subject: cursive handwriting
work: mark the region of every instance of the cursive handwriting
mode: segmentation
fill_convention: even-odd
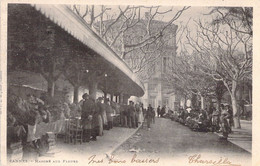
[[[137,158],[137,154],[134,154],[131,160],[131,163],[140,163],[138,164],[143,163],[158,163],[160,159],[160,158],[155,159],[147,158],[142,158],[144,159]]]
[[[108,164],[121,164],[126,163],[126,160],[122,159],[123,160],[117,159],[112,155],[112,156],[108,158]]]
[[[88,164],[100,164],[106,162],[108,164],[112,164],[110,165],[115,164],[120,165],[128,163],[147,164],[146,163],[154,164],[152,163],[159,163],[160,158],[141,158],[136,155],[138,154],[134,154],[131,159],[131,160],[122,159],[121,157],[121,159],[114,157],[116,156],[111,155],[111,156],[108,155],[107,154],[105,159],[98,159],[96,155],[93,155],[88,158]]]
[[[223,159],[222,160],[222,156],[219,160],[203,159],[202,160],[201,154],[196,154],[188,157],[190,165],[191,163],[198,164],[204,164],[214,166],[240,166],[242,165],[234,164],[230,161],[229,160],[227,157]]]
[[[88,160],[89,160],[88,164],[96,164],[103,163],[103,159],[96,159],[96,155],[93,155],[89,157]]]

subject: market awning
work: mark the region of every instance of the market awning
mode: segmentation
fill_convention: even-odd
[[[130,95],[137,96],[141,97],[144,93],[144,87],[142,83],[132,71],[128,66],[108,45],[94,32],[90,29],[84,20],[73,12],[68,6],[64,5],[51,5],[31,4],[31,6],[41,13],[59,27],[68,33],[69,36],[73,36],[78,42],[82,43],[85,47],[93,52],[98,55],[94,58],[100,59],[98,63],[106,63],[106,67],[105,70],[114,71],[109,73],[113,74],[110,80],[109,78],[106,83],[107,84],[108,92],[115,93],[113,94],[124,93]],[[116,85],[115,81],[119,81]]]

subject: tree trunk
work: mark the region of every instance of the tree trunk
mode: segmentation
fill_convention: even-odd
[[[184,108],[182,109],[186,109],[187,103],[186,95],[184,95]]]
[[[238,128],[237,129],[241,128],[240,121],[240,112],[237,108],[237,102],[236,97],[232,95],[231,98],[232,104],[233,114],[234,128]]]
[[[96,99],[96,97],[98,82],[94,79],[93,79],[90,84],[89,87],[89,94],[92,99]]]
[[[217,98],[217,108],[215,108],[219,111],[220,111],[221,99]]]
[[[73,101],[76,105],[78,102],[79,90],[79,86],[74,86],[74,92]]]
[[[200,94],[201,100],[201,109],[204,110],[205,108],[205,98],[201,95]]]
[[[104,92],[104,103],[107,103],[107,92]]]
[[[48,82],[48,94],[50,97],[54,97],[55,83],[56,82],[51,79],[49,79]]]
[[[234,79],[232,82],[231,100],[232,104],[233,114],[234,128],[238,128],[237,129],[241,128],[240,121],[240,112],[238,108],[237,107],[237,100],[236,95],[237,83]]]

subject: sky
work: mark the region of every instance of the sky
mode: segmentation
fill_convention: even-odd
[[[173,23],[176,24],[180,27],[179,28],[182,26],[187,26],[191,30],[194,30],[192,31],[191,31],[191,35],[195,34],[196,30],[195,30],[196,28],[195,21],[197,21],[200,19],[204,21],[209,21],[211,18],[211,16],[207,15],[210,11],[211,9],[208,7],[190,7],[190,8],[183,12],[182,14],[177,21]],[[183,36],[186,34],[180,32],[178,33],[177,34],[177,42],[180,37],[182,41],[182,43],[188,42],[186,40],[186,37]],[[166,15],[165,16],[165,21],[169,21],[174,13],[176,13],[177,12],[173,12]],[[177,52],[180,52],[180,43],[177,43],[178,48]],[[174,9],[178,10],[182,8],[183,7],[175,7]]]
[[[211,22],[212,20],[212,15],[208,15],[214,6],[210,7],[197,6],[193,6],[188,9],[184,11],[178,19],[172,23],[178,25],[177,36],[176,35],[177,47],[177,54],[178,54],[183,50],[187,50],[190,54],[193,50],[189,44],[187,44],[188,41],[186,37],[186,30],[188,29],[190,32],[190,36],[195,39],[196,39],[197,31],[197,26],[196,24],[200,19],[202,23],[205,22]],[[157,12],[162,12],[165,14],[157,14],[155,18],[153,19],[166,22],[170,21],[175,15],[177,12],[183,8],[183,6],[160,6],[159,11]],[[112,16],[112,19],[116,19],[120,11],[118,5],[113,5],[115,6],[105,6],[105,8],[109,8],[109,9],[104,16],[103,20],[110,19],[111,19],[111,18],[107,18],[107,16],[111,17]],[[149,11],[151,6],[146,6],[141,8],[141,19],[145,19],[145,13]],[[99,15],[101,11],[101,6],[99,5],[95,5],[95,15]],[[86,5],[81,6],[82,13],[86,10],[84,9]],[[126,7],[127,6],[125,6],[120,6],[120,8],[123,12]],[[156,9],[157,8],[153,8],[152,13],[154,13]],[[172,9],[172,11],[165,13],[163,12],[170,11],[168,10]],[[187,27],[187,29],[183,30],[184,27]],[[130,11],[128,14],[131,15]],[[98,21],[98,16],[96,21]],[[134,6],[129,6],[132,7]]]
[[[179,26],[180,29],[181,26],[185,26],[187,25],[189,29],[195,30],[196,29],[195,23],[194,20],[196,20],[196,21],[200,19],[204,21],[210,20],[210,16],[208,15],[204,15],[209,13],[211,9],[208,7],[199,7],[195,6],[197,7],[191,7],[183,12],[182,15],[173,23]],[[172,11],[162,15],[160,15],[156,18],[155,19],[161,20],[167,22],[172,19],[176,12],[184,7],[182,6],[173,6],[175,7],[169,6],[161,6],[159,10],[159,12],[164,12],[172,8],[174,9]],[[106,6],[106,8],[111,8],[111,10],[107,11],[108,15],[114,15],[113,18],[116,18],[119,12],[118,6]],[[101,10],[101,6],[97,6],[99,5],[95,6],[95,15],[97,15],[99,14]],[[144,18],[145,12],[149,10],[149,9],[142,8],[141,13],[141,17]],[[85,5],[83,5],[80,7],[83,13],[85,10]],[[179,37],[180,38],[181,34],[183,36],[183,33],[178,33],[177,36],[177,42]],[[120,6],[121,9],[124,10],[126,6]],[[186,42],[184,37],[182,37],[183,43]],[[194,31],[194,32],[195,33],[197,31]],[[179,48],[181,47],[179,46],[178,46]]]

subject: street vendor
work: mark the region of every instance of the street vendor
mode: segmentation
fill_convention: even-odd
[[[83,142],[89,142],[90,140],[91,135],[92,127],[93,114],[95,110],[95,103],[93,99],[92,100],[86,92],[82,97],[84,101],[83,100],[82,107],[82,112],[81,116],[83,128]]]

